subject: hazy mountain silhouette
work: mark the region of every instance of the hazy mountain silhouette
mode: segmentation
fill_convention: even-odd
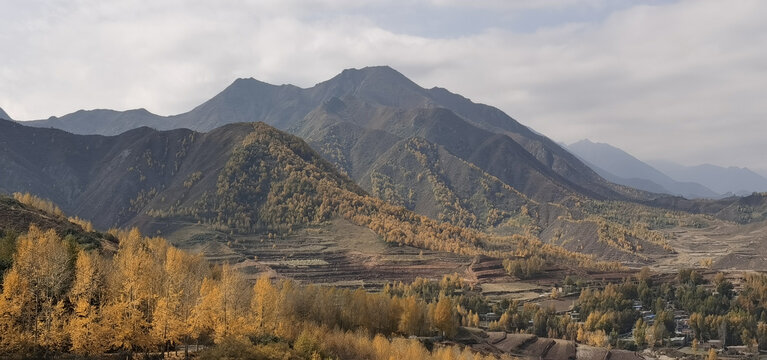
[[[763,192],[767,191],[767,178],[764,177],[747,168],[731,167],[725,167],[708,164],[693,166],[685,166],[667,161],[651,161],[652,165],[675,179],[682,181],[692,181],[700,183],[716,192],[723,194],[748,195],[754,192]]]
[[[27,126],[53,128],[60,129],[75,134],[87,134],[116,135],[137,128],[144,126],[155,128],[162,128],[163,117],[158,115],[152,114],[144,108],[124,111],[119,111],[104,109],[86,110],[82,110],[60,117],[53,116],[46,120],[26,121],[22,123]]]
[[[603,143],[595,143],[585,139],[567,146],[569,150],[589,164],[599,175],[612,182],[656,193],[664,193],[682,196],[689,198],[716,198],[720,195],[698,183],[677,181],[667,175],[620,149],[611,145]]]

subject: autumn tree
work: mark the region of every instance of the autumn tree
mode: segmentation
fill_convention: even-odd
[[[0,297],[0,348],[0,352],[11,353],[22,351],[33,346],[34,337],[30,330],[35,326],[35,319],[34,315],[36,305],[29,280],[21,275],[17,269],[12,268],[5,275],[3,282],[3,291]]]
[[[219,281],[208,278],[203,280],[200,291],[200,296],[194,309],[190,320],[193,325],[194,333],[199,334],[209,331],[217,343],[229,336],[241,337],[248,328],[248,314],[250,307],[251,292],[247,283],[242,274],[230,265],[226,264],[221,267]]]
[[[171,343],[182,343],[187,344],[192,333],[189,323],[193,308],[197,302],[200,287],[203,278],[207,273],[207,267],[200,255],[193,256],[173,247],[166,247],[158,243],[155,248],[161,249],[165,256],[163,263],[163,282],[152,317],[152,336],[162,344],[165,352]]]
[[[434,307],[433,314],[433,319],[432,321],[434,325],[443,335],[443,336],[450,337],[454,336],[457,330],[458,326],[454,307],[451,300],[445,296],[441,296],[439,300]]]
[[[398,330],[404,335],[423,335],[428,328],[427,313],[424,305],[418,301],[415,296],[410,296],[401,300],[402,308],[402,313],[399,321]]]
[[[161,285],[164,276],[161,264],[157,263],[157,258],[150,248],[146,238],[142,237],[136,228],[119,236],[119,245],[117,253],[113,258],[109,281],[111,301],[103,308],[102,313],[105,323],[115,324],[110,330],[111,347],[132,351],[139,349],[146,349],[152,346],[154,340],[150,334],[151,327],[150,321]]]
[[[268,275],[265,274],[259,277],[253,288],[253,297],[251,303],[252,324],[256,333],[268,333],[272,332],[276,329],[277,321],[277,308],[278,294],[277,290],[273,285]]]
[[[69,322],[66,329],[72,344],[71,350],[76,354],[90,356],[101,354],[108,349],[108,340],[104,335],[108,333],[101,321],[101,309],[107,300],[107,293],[106,264],[103,258],[98,254],[81,250],[77,255],[77,260],[75,264],[75,279],[69,291],[68,297],[73,309]]]
[[[75,264],[75,272],[74,281],[68,293],[69,302],[73,305],[73,311],[66,329],[71,341],[71,350],[77,354],[90,356],[102,353],[108,349],[108,341],[104,334],[108,332],[101,322],[101,309],[107,299],[107,292],[106,265],[104,259],[98,254],[81,250],[78,254]]]
[[[81,297],[74,304],[74,309],[68,324],[67,331],[71,341],[71,349],[75,354],[89,356],[99,355],[109,349],[109,341],[105,335],[109,332],[101,321],[101,312],[93,305]]]
[[[714,348],[710,348],[706,358],[708,360],[717,360],[718,358],[718,356],[716,351]]]
[[[3,339],[4,343],[7,337],[10,347],[22,346],[31,339],[33,346],[42,345],[41,340],[47,344],[49,338],[64,338],[62,319],[64,294],[72,279],[72,254],[53,230],[43,231],[33,225],[26,234],[18,238],[18,243],[11,270],[7,275],[4,283],[2,301],[0,301],[0,312],[8,314],[5,326],[12,331]]]
[[[646,343],[647,326],[641,318],[636,321],[633,331],[633,337],[637,345],[641,347],[645,345]]]

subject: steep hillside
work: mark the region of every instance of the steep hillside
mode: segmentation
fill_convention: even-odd
[[[402,141],[394,146],[374,163],[362,178],[361,186],[371,189],[371,194],[395,204],[403,206],[430,217],[466,227],[477,228],[497,227],[515,223],[522,231],[525,227],[534,228],[538,220],[530,218],[528,206],[534,208],[537,204],[495,177],[456,157],[444,149],[422,138],[413,137]]]
[[[683,196],[689,198],[716,198],[720,195],[704,186],[694,182],[681,182],[675,180],[658,170],[636,158],[622,150],[608,144],[592,142],[588,140],[581,141],[568,145],[568,149],[579,157],[602,177],[616,183],[652,192]]]
[[[767,220],[767,193],[754,193],[745,197],[739,198],[735,201],[730,203],[725,207],[716,213],[716,217],[741,224],[760,222]]]
[[[20,201],[11,196],[0,195],[0,273],[2,273],[11,261],[11,254],[7,252],[13,249],[7,248],[16,237],[29,231],[30,226],[35,226],[42,230],[53,230],[61,237],[78,244],[86,249],[101,248],[113,250],[116,244],[115,238],[111,235],[94,231],[87,222],[77,218],[67,218],[59,209],[44,209],[29,201]],[[19,200],[30,199],[29,194]]]
[[[520,145],[507,136],[494,133],[475,127],[451,111],[441,108],[403,110],[367,103],[355,98],[333,98],[308,116],[295,130],[298,135],[303,135],[313,144],[320,149],[330,148],[326,157],[332,159],[335,151],[343,153],[350,143],[359,143],[360,140],[354,138],[355,133],[366,135],[366,133],[354,132],[345,135],[346,146],[333,137],[333,133],[329,133],[319,130],[331,126],[349,127],[346,123],[365,129],[387,132],[388,136],[382,136],[382,140],[374,142],[373,148],[382,148],[381,143],[391,144],[390,138],[405,139],[416,136],[438,145],[455,156],[499,178],[507,184],[534,199],[542,201],[552,201],[561,199],[569,195],[587,191],[559,175],[540,163]],[[384,156],[387,149],[378,153],[368,153],[371,160]],[[360,164],[356,164],[357,175],[366,173],[369,169],[363,169]],[[354,151],[347,150],[346,158],[355,156]],[[356,177],[356,181],[363,182],[368,180]],[[321,136],[326,134],[331,136],[328,139]],[[315,124],[321,124],[317,132]],[[372,161],[365,162],[372,165]]]
[[[145,206],[147,201],[163,191],[173,191],[173,185],[190,177],[196,172],[204,173],[218,170],[228,156],[232,142],[236,142],[243,134],[230,128],[206,134],[201,134],[186,130],[160,132],[146,128],[135,129],[116,137],[74,135],[60,130],[31,128],[2,120],[0,124],[0,174],[4,180],[0,187],[4,192],[27,191],[55,202],[66,212],[91,220],[99,229],[125,225]],[[203,176],[199,181],[211,181]]]

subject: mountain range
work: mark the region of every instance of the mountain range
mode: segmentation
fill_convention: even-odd
[[[695,166],[685,166],[667,161],[659,161],[643,162],[619,148],[603,143],[595,143],[586,139],[566,146],[567,149],[580,158],[601,176],[612,182],[655,193],[662,193],[682,196],[690,199],[701,198],[715,199],[731,196],[745,196],[755,192],[762,192],[767,191],[767,179],[747,168],[729,167],[724,167],[707,164]]]
[[[80,111],[58,118],[37,121],[0,123],[0,176],[7,181],[0,185],[2,192],[25,191],[56,201],[66,212],[91,220],[99,227],[139,226],[146,233],[190,238],[213,231],[223,238],[252,233],[284,234],[306,225],[325,223],[338,216],[368,228],[390,241],[404,243],[415,241],[423,246],[463,253],[517,251],[523,238],[527,249],[538,240],[552,247],[534,246],[556,255],[582,253],[604,259],[640,264],[673,250],[653,228],[695,222],[683,214],[670,214],[668,210],[685,210],[717,215],[736,201],[704,202],[692,201],[609,182],[570,152],[544,136],[534,132],[496,108],[477,103],[441,88],[424,89],[393,69],[384,66],[345,70],[331,79],[305,89],[290,85],[275,86],[252,79],[239,79],[216,96],[186,113],[165,117],[140,109],[121,112],[110,110]],[[725,214],[744,222],[759,221],[765,204],[761,197],[750,201],[748,217],[738,212]]]
[[[694,181],[684,182],[678,181],[622,150],[609,144],[601,143],[595,143],[585,139],[567,146],[568,150],[580,158],[602,177],[612,182],[651,192],[656,193],[662,193],[682,196],[688,198],[719,198],[720,194]]]
[[[715,165],[707,164],[692,166],[686,166],[667,161],[661,161],[658,160],[649,162],[655,167],[674,178],[683,181],[694,181],[702,184],[720,194],[744,196],[749,195],[754,192],[763,192],[767,191],[767,178],[747,168],[733,167],[724,167]]]

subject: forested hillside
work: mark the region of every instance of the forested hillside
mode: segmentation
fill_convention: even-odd
[[[614,268],[619,265],[600,262],[592,256],[541,242],[534,232],[534,224],[521,213],[510,225],[522,230],[513,235],[494,235],[426,217],[368,195],[324,160],[300,139],[260,123],[229,125],[204,134],[183,130],[160,132],[144,128],[115,137],[79,136],[52,129],[36,129],[5,122],[0,124],[10,131],[0,134],[10,146],[3,158],[14,167],[25,168],[29,176],[17,171],[9,174],[10,181],[3,185],[8,191],[27,191],[43,196],[50,193],[58,196],[64,209],[74,209],[76,216],[93,219],[100,228],[134,226],[153,234],[174,232],[199,225],[223,234],[268,234],[282,236],[307,225],[319,225],[339,216],[371,230],[387,242],[467,255],[483,254],[496,257],[541,256],[551,262],[604,269]],[[44,186],[40,179],[49,177],[56,186]],[[57,159],[57,166],[52,166],[53,159],[44,159],[45,154]],[[28,144],[21,143],[20,138],[36,139]],[[66,152],[56,151],[61,146],[72,147]]]

